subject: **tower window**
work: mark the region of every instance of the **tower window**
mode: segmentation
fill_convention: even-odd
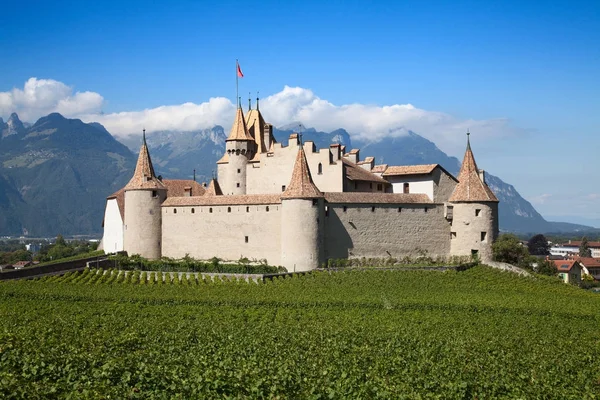
[[[237,169],[237,173],[241,173],[241,169]]]
[[[152,196],[153,198],[158,197],[158,194],[156,190],[153,190],[152,192]]]
[[[358,182],[355,182],[355,183],[354,187],[356,191],[358,188]]]
[[[249,237],[247,236],[245,236],[245,243],[248,243],[249,241]]]
[[[402,207],[399,207],[398,209],[398,213],[401,213],[402,211]]]
[[[319,175],[322,174],[322,168],[323,170],[322,163],[319,163],[318,166],[318,173]]]
[[[485,244],[487,236],[487,232],[481,232],[481,242],[484,242]]]
[[[283,193],[286,189],[286,185],[282,185],[282,191]]]
[[[403,186],[403,193],[408,194],[409,192],[409,183],[404,183]]]
[[[371,208],[371,212],[375,212],[375,208],[373,205]]]
[[[250,207],[246,207],[246,212],[248,213],[250,211]]]
[[[175,214],[177,213],[177,209],[175,207],[173,210],[174,215]]]
[[[236,185],[239,189],[240,186],[240,183],[238,183],[240,182],[236,183]]]
[[[312,201],[312,205],[314,206],[318,205],[318,201],[317,199],[313,199]]]
[[[327,206],[325,206],[325,216],[328,217],[329,215],[329,207]]]
[[[269,206],[266,206],[266,212],[269,212]]]
[[[228,207],[227,212],[230,213],[231,211],[231,207]]]
[[[476,209],[475,212],[475,216],[478,216],[476,217],[480,216],[481,210],[482,209]]]
[[[343,212],[347,212],[347,206],[343,206]]]
[[[211,208],[213,207],[209,208],[209,213],[212,213],[213,212],[213,208]]]
[[[195,213],[195,209],[193,207],[191,210],[192,215],[193,214]]]
[[[377,184],[377,189],[378,191],[382,191],[382,184]]]
[[[455,233],[457,232],[451,232],[451,239],[456,239],[457,234]]]
[[[425,214],[426,213],[428,212],[428,208],[426,206],[424,209]]]
[[[372,182],[370,183],[369,184],[370,189],[374,188],[373,187]]]

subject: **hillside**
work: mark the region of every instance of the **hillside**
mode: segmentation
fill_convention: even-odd
[[[194,276],[157,281],[156,276],[130,272],[127,277],[95,270],[32,281],[0,282],[0,341],[2,348],[0,397],[17,399],[42,398],[51,392],[57,399],[76,393],[83,398],[314,398],[325,395],[329,398],[592,398],[600,392],[600,351],[598,335],[600,296],[559,282],[556,278],[523,277],[478,266],[465,272],[386,271],[318,272],[259,284],[242,282],[199,280]]]
[[[135,164],[135,155],[98,125],[84,123],[76,119],[67,119],[56,113],[39,119],[36,123],[28,127],[20,123],[15,113],[8,122],[0,124],[1,137],[0,146],[0,235],[10,235],[53,236],[57,234],[99,234],[102,229],[102,214],[106,196],[123,186],[130,177]]]

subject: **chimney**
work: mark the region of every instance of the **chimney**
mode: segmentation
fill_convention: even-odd
[[[360,161],[359,154],[359,150],[357,149],[352,149],[349,154],[348,156],[348,160],[355,164],[359,162]]]
[[[337,161],[340,160],[341,154],[341,148],[340,144],[331,144],[330,147],[330,152],[332,155],[332,157],[333,161]]]
[[[479,170],[479,177],[481,181],[485,184],[486,183],[485,178],[485,171],[483,170]]]
[[[192,195],[192,187],[188,186],[189,187],[184,187],[184,197],[191,197]]]

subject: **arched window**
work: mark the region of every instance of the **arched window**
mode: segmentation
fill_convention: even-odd
[[[318,166],[318,174],[322,174],[322,168],[323,170],[322,163],[319,163]]]

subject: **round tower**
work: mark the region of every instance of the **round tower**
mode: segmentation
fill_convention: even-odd
[[[453,214],[451,226],[451,256],[472,256],[484,261],[492,260],[492,244],[498,236],[498,199],[486,184],[484,171],[478,169],[471,149],[469,139],[467,139],[467,148],[458,178],[459,182],[449,200],[453,208]]]
[[[226,195],[241,195],[246,194],[246,169],[248,162],[254,155],[254,148],[255,146],[254,139],[249,135],[241,107],[238,107],[235,120],[229,136],[226,141],[226,150],[227,166],[220,170],[225,173],[225,176],[218,176],[221,182]]]
[[[282,202],[281,245],[281,263],[289,272],[306,271],[318,268],[323,260],[323,247],[322,243],[324,222],[324,196],[313,183],[302,146],[301,146],[295,163],[291,181],[281,197]]]
[[[162,222],[161,205],[167,197],[167,190],[164,185],[155,175],[146,142],[145,134],[133,177],[125,187],[124,202],[125,213],[124,218],[124,249],[129,255],[138,254],[145,258],[156,259],[161,257]]]

